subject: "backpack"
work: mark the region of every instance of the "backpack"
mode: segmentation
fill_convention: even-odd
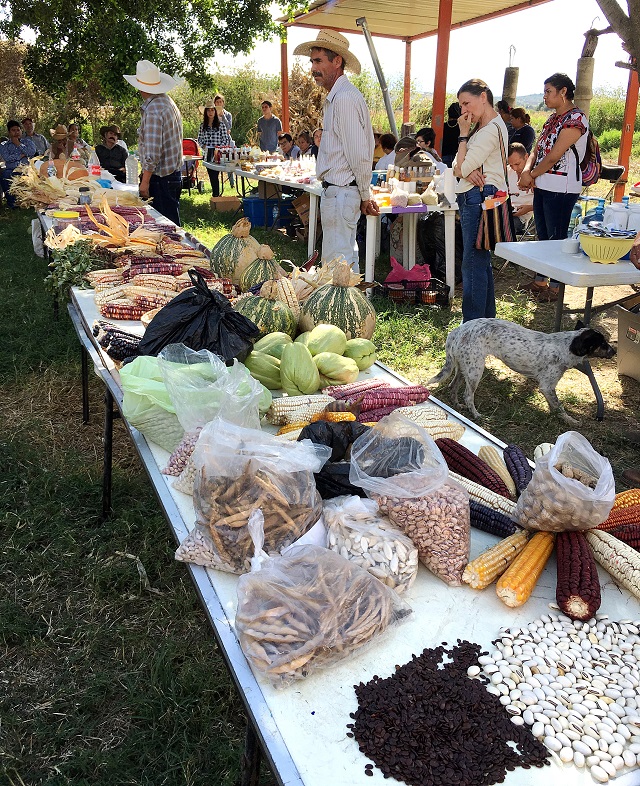
[[[581,174],[582,187],[587,187],[597,183],[600,177],[602,166],[602,161],[599,143],[589,128],[588,132],[586,149],[583,159],[578,163],[578,154],[575,145],[570,146],[576,158],[576,179],[580,179]]]

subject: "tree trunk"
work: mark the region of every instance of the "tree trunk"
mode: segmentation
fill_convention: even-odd
[[[634,69],[640,57],[640,0],[627,0],[627,5],[629,12],[629,16],[626,15],[617,0],[597,0],[599,6],[614,32],[621,38],[623,47],[633,59]]]

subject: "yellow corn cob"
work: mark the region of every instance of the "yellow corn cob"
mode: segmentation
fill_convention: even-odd
[[[552,532],[537,532],[528,542],[520,553],[499,579],[496,586],[496,592],[499,598],[509,607],[517,607],[525,603],[530,596],[537,582],[553,549],[555,536]]]
[[[623,586],[637,598],[640,598],[640,554],[634,549],[606,531],[596,530],[590,530],[585,533],[596,560],[615,580],[619,584]]]
[[[283,434],[277,434],[276,436],[284,440],[293,441],[297,441],[298,438],[303,428],[297,428],[287,432]]]
[[[509,516],[513,516],[516,508],[516,503],[509,499],[490,490],[485,487],[454,472],[450,471],[449,477],[467,490],[471,498],[487,506],[504,513]]]
[[[310,423],[306,422],[296,422],[281,427],[276,434],[276,436],[281,436],[295,430],[299,431]]]
[[[311,423],[316,422],[321,420],[334,423],[348,421],[355,421],[356,417],[352,412],[344,411],[322,411],[311,416]]]
[[[312,415],[322,410],[336,399],[323,394],[312,394],[314,395],[290,396],[284,396],[274,399],[266,415],[267,421],[274,425],[284,425],[298,421],[303,422],[309,422]]]
[[[395,414],[399,414],[423,426],[430,421],[446,421],[448,417],[447,413],[439,407],[432,405],[418,405],[412,406],[399,407],[395,410]]]
[[[612,509],[623,508],[640,503],[640,489],[630,489],[620,493],[615,496],[614,504]]]
[[[363,425],[371,427],[374,427],[378,425],[378,423],[376,422],[364,422]]]
[[[285,303],[293,312],[297,319],[300,314],[300,303],[296,295],[296,291],[291,280],[285,276],[277,280],[277,299]]]
[[[482,459],[498,474],[505,484],[508,490],[514,499],[517,497],[517,490],[513,479],[508,470],[502,457],[496,448],[491,445],[483,445],[478,452],[478,456]]]
[[[528,533],[523,530],[507,537],[480,555],[467,565],[463,573],[462,580],[475,589],[483,589],[488,586],[500,575],[504,572],[526,545],[528,538]]]

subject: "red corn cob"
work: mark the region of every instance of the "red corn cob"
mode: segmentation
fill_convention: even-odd
[[[623,507],[613,507],[606,521],[599,525],[599,529],[611,531],[611,529],[624,525],[640,525],[640,503]]]
[[[640,524],[623,524],[609,528],[606,531],[637,551],[640,551]],[[603,527],[599,527],[596,529],[600,529]]]
[[[355,382],[343,385],[338,385],[326,387],[322,391],[325,395],[329,395],[335,399],[342,399],[354,398],[371,390],[379,388],[386,388],[390,387],[389,383],[377,380],[364,380],[366,381]]]
[[[532,470],[522,449],[515,445],[510,444],[505,447],[503,451],[503,456],[508,470],[514,481],[518,493],[522,493],[532,478]]]
[[[556,537],[557,565],[557,577],[556,600],[561,610],[572,619],[583,620],[590,619],[599,609],[601,602],[600,586],[595,558],[584,533],[577,531],[564,531],[558,533]]]
[[[445,459],[449,469],[485,487],[506,498],[511,499],[509,491],[501,478],[490,466],[462,444],[450,438],[438,438],[436,442]]]
[[[426,401],[430,395],[429,390],[419,385],[413,386],[391,387],[372,390],[364,394],[362,402],[362,411],[366,412],[367,410],[378,409],[382,407],[391,406],[397,407],[408,406]]]
[[[360,413],[357,417],[357,420],[362,423],[368,423],[377,422],[397,409],[398,405],[393,406],[386,406]]]

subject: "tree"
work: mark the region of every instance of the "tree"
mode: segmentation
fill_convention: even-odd
[[[621,38],[623,47],[629,54],[631,58],[631,67],[637,70],[637,64],[640,59],[640,0],[626,0],[628,16],[617,0],[597,0],[599,6],[609,23],[610,27],[601,31],[592,31],[597,35],[614,32]]]
[[[28,44],[24,65],[26,73],[33,83],[55,96],[63,95],[71,82],[79,87],[97,83],[105,100],[123,101],[134,93],[121,75],[135,72],[137,59],[150,59],[165,72],[182,74],[194,86],[211,87],[207,64],[217,50],[232,54],[249,51],[256,40],[271,37],[280,29],[272,20],[269,0],[186,0],[182,2],[159,0],[143,4],[135,0],[121,0],[117,3],[107,3],[102,0],[37,0],[27,3],[22,0],[0,0],[0,33],[12,40],[19,41],[25,28],[35,36],[35,43]]]

